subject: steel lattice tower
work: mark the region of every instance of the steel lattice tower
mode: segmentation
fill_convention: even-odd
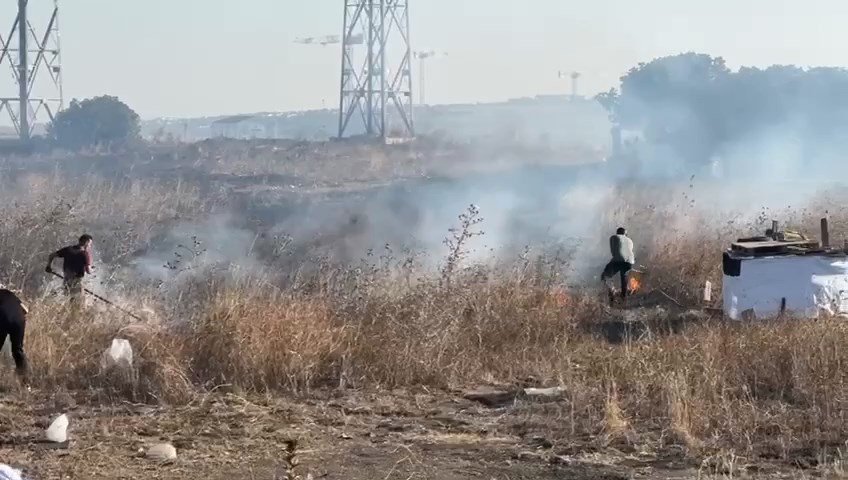
[[[8,65],[17,88],[16,96],[0,96],[0,116],[5,112],[11,120],[21,140],[26,141],[30,138],[32,125],[46,114],[47,120],[52,121],[56,113],[63,108],[63,101],[58,0],[53,0],[53,6],[45,27],[38,31],[28,16],[28,0],[18,0],[17,15],[7,36],[3,37],[0,31],[0,69],[4,63]]]
[[[362,130],[367,135],[385,138],[396,134],[406,137],[414,137],[412,83],[411,77],[412,53],[410,39],[408,0],[344,0],[345,4],[342,44],[342,64],[340,98],[339,137],[343,137],[353,129],[353,117],[362,121]],[[354,48],[360,43],[365,48]]]

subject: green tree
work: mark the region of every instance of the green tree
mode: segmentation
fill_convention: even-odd
[[[57,114],[49,128],[49,134],[58,146],[74,150],[89,147],[121,148],[132,144],[140,138],[140,127],[139,116],[132,109],[115,97],[111,96],[100,96],[80,101],[74,99],[68,108]]]
[[[735,71],[729,69],[722,58],[696,53],[686,53],[660,58],[635,66],[622,77],[619,87],[596,96],[596,100],[609,112],[611,121],[621,130],[638,133],[640,141],[639,155],[656,171],[670,171],[677,167],[685,174],[718,160],[731,164],[735,174],[754,173],[760,176],[777,170],[807,174],[814,172],[831,178],[836,167],[842,169],[844,154],[848,147],[848,69],[828,67],[804,68],[791,65],[776,65],[766,68],[742,67]]]
[[[600,93],[595,96],[595,100],[599,102],[604,109],[608,112],[610,121],[616,124],[619,123],[617,115],[618,108],[618,104],[620,97],[618,90],[612,87],[609,91]]]

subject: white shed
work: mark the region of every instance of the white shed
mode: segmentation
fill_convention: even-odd
[[[767,241],[737,242],[723,254],[723,308],[726,316],[734,320],[776,317],[783,313],[816,319],[821,314],[848,316],[848,256],[843,249],[836,250],[819,247],[818,242]]]

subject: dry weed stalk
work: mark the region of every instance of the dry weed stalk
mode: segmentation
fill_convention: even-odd
[[[604,419],[603,424],[604,428],[604,432],[608,439],[612,439],[621,436],[629,428],[629,423],[625,416],[620,404],[618,397],[618,390],[614,380],[608,382],[606,400],[604,406]]]
[[[702,444],[697,436],[693,422],[693,408],[692,401],[686,379],[681,373],[676,373],[669,376],[667,380],[667,389],[670,427],[675,442],[679,442],[691,449],[696,449]]]
[[[470,205],[465,212],[459,215],[460,227],[450,227],[449,236],[443,241],[449,251],[442,269],[442,280],[445,286],[449,289],[452,278],[463,259],[468,255],[467,244],[474,237],[483,235],[484,232],[476,229],[478,225],[482,223],[483,219],[480,215],[479,207],[475,205]]]

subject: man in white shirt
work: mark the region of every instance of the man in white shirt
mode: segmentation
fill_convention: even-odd
[[[601,278],[604,283],[616,274],[620,274],[621,288],[621,297],[626,298],[628,291],[628,286],[627,275],[632,269],[635,262],[634,249],[632,240],[626,234],[626,229],[622,227],[617,229],[616,234],[610,237],[609,241],[612,258],[610,262],[604,268]],[[612,301],[612,292],[610,295]]]

